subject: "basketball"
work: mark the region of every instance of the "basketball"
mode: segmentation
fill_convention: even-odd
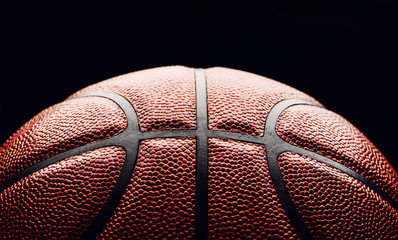
[[[327,109],[311,96],[277,81],[252,73],[228,68],[218,67],[204,69],[179,66],[169,66],[143,70],[122,75],[89,86],[73,94],[64,101],[49,107],[32,118],[4,142],[0,149],[0,239],[274,239],[398,239],[398,174],[379,150],[354,126],[343,117]]]

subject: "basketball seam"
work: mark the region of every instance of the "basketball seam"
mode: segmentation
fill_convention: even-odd
[[[208,123],[208,113],[207,90],[205,73],[203,69],[195,69],[195,79],[196,101],[197,132],[196,137],[196,146],[197,144],[196,153],[196,183],[195,206],[195,239],[199,240],[203,240],[207,239],[208,231],[208,138],[209,134]]]
[[[133,106],[128,100],[117,94],[109,92],[97,92],[82,94],[75,97],[103,97],[114,101],[124,112],[128,123],[126,128],[120,133],[110,138],[82,146],[59,154],[39,162],[16,174],[0,185],[0,192],[27,176],[45,167],[70,157],[100,148],[112,146],[118,146],[124,148],[126,152],[126,160],[115,186],[107,201],[83,236],[86,239],[96,238],[101,232],[109,220],[120,201],[127,187],[134,169],[137,159],[140,142],[146,139],[183,137],[196,137],[197,141],[196,178],[195,239],[206,239],[208,227],[208,188],[207,183],[208,171],[207,167],[208,155],[208,138],[222,138],[265,145],[270,174],[278,196],[287,215],[301,239],[312,239],[284,184],[278,163],[278,156],[284,152],[292,152],[305,155],[339,170],[358,180],[363,183],[382,197],[394,208],[398,210],[398,205],[394,200],[372,182],[363,176],[336,161],[313,152],[293,145],[285,141],[278,136],[275,129],[276,123],[281,113],[286,109],[295,105],[312,105],[322,107],[314,103],[298,99],[289,99],[283,100],[273,106],[266,119],[264,134],[259,136],[208,129],[207,92],[205,73],[203,69],[195,69],[195,76],[197,116],[197,129],[185,130],[171,130],[144,132],[140,130],[138,118]]]

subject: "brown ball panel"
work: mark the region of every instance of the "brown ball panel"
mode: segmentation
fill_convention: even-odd
[[[0,148],[0,184],[17,173],[36,163],[63,152],[97,141],[109,138],[121,132],[127,125],[127,121],[122,110],[118,106],[117,104],[108,99],[97,97],[83,97],[81,98],[71,99],[55,105],[44,110],[25,124],[6,141]]]
[[[139,71],[115,77],[98,83],[83,89],[72,96],[75,96],[84,93],[101,91],[112,92],[120,95],[129,100],[136,110],[141,131],[145,132],[154,131],[176,129],[196,129],[196,123],[195,85],[194,73],[194,69],[181,66],[174,66],[170,67],[163,67]]]
[[[251,73],[227,68],[216,67],[214,68],[206,69],[208,100],[209,126],[210,130],[216,130],[243,133],[260,136],[264,133],[265,120],[269,112],[275,104],[282,100],[293,98],[306,100],[318,103],[313,98],[291,87],[271,79]]]
[[[279,158],[279,163],[283,179],[295,205],[314,238],[319,239],[398,239],[398,211],[376,193],[364,184],[344,173],[336,169],[312,159],[295,153],[282,153]]]
[[[287,142],[300,147],[314,152],[337,161],[362,175],[371,181],[388,194],[398,203],[398,174],[380,152],[362,133],[346,120],[342,117],[335,113],[325,109],[312,106],[300,105],[298,106],[293,106],[285,110],[278,119],[276,130],[278,135]]]
[[[76,239],[80,237],[93,220],[106,201],[119,175],[125,159],[125,151],[119,147],[108,147],[95,150],[57,162],[30,175],[17,182],[0,193],[0,238],[7,239]]]
[[[195,159],[196,155],[194,138],[166,138],[162,139],[154,139],[141,141],[138,158],[132,177],[126,190],[119,204],[110,220],[101,234],[99,239],[192,239],[194,235],[194,210],[195,188]]]
[[[290,223],[277,197],[268,169],[265,150],[264,146],[260,145],[223,139],[209,139],[209,174],[208,178],[209,184],[209,239],[299,239]]]

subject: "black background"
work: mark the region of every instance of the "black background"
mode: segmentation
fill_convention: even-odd
[[[398,136],[395,117],[396,107],[396,90],[398,49],[397,45],[398,5],[392,1],[339,1],[316,3],[250,0],[246,1],[144,1],[140,3],[120,4],[86,4],[58,3],[16,2],[2,6],[1,23],[2,51],[0,106],[0,142],[4,141],[23,124],[43,109],[61,101],[74,92],[90,84],[118,75],[147,68],[177,64],[193,67],[225,66],[255,73],[275,79],[303,91],[316,98],[328,108],[347,118],[369,138],[397,168],[398,159],[395,155],[395,140]]]

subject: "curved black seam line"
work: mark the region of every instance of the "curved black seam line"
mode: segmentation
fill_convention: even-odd
[[[329,166],[339,170],[361,182],[371,189],[375,192],[391,205],[394,209],[398,210],[398,204],[389,196],[382,190],[378,187],[371,181],[353,170],[333,160],[313,152],[298,147],[291,144],[290,149],[287,149],[283,152],[293,152],[301,154],[309,157],[325,164],[329,165]]]
[[[322,107],[314,103],[303,100],[292,99],[284,100],[275,105],[267,117],[265,129],[263,137],[267,156],[269,169],[271,177],[274,183],[277,194],[286,213],[301,239],[313,239],[295,206],[285,185],[282,177],[278,163],[278,158],[281,153],[286,152],[292,152],[301,154],[326,164],[358,180],[374,191],[390,204],[394,208],[398,210],[398,205],[394,200],[372,182],[363,176],[349,168],[341,164],[336,161],[313,152],[293,145],[284,141],[276,132],[276,123],[281,113],[288,108],[295,105],[310,105]]]
[[[40,162],[18,173],[0,185],[0,191],[4,190],[16,182],[36,171],[67,158],[100,148],[111,146],[116,146],[123,147],[126,151],[126,162],[123,167],[119,178],[109,199],[92,224],[89,229],[94,229],[86,232],[87,238],[94,238],[98,235],[109,219],[121,198],[126,188],[129,181],[135,165],[140,141],[146,139],[161,138],[184,137],[197,137],[199,140],[199,133],[202,132],[201,139],[207,139],[197,146],[197,154],[202,153],[201,159],[207,159],[201,162],[206,171],[206,177],[201,179],[202,182],[206,181],[205,185],[200,185],[205,187],[205,192],[207,192],[207,161],[208,151],[207,147],[208,142],[208,138],[222,138],[259,144],[263,144],[266,149],[267,156],[270,173],[279,197],[286,212],[292,222],[297,222],[294,224],[295,229],[302,233],[300,237],[304,239],[311,238],[297,211],[283,182],[278,163],[278,156],[284,152],[294,152],[305,155],[339,170],[358,180],[366,185],[391,204],[392,207],[398,210],[398,204],[382,190],[377,187],[374,183],[347,167],[333,160],[323,156],[287,143],[278,136],[275,131],[276,122],[280,114],[290,106],[303,104],[319,106],[313,103],[297,99],[292,99],[284,100],[275,105],[267,117],[264,135],[260,137],[258,136],[229,132],[209,130],[207,116],[207,95],[206,98],[206,118],[201,128],[198,121],[198,130],[171,130],[148,132],[141,132],[139,128],[137,116],[132,105],[125,99],[119,95],[107,92],[81,94],[77,97],[91,96],[104,97],[113,101],[119,105],[125,113],[127,118],[128,123],[127,128],[117,135],[111,138],[85,145],[54,156]],[[195,216],[196,222],[196,235],[197,239],[203,239],[204,234],[207,238],[207,208],[207,193],[205,201],[203,192],[199,192],[198,198],[202,196],[200,203],[196,208]],[[201,205],[206,211],[199,211]],[[206,215],[205,219],[198,217]]]
[[[80,95],[76,97],[96,96],[107,98],[115,102],[123,111],[127,120],[127,126],[122,133],[111,138],[115,145],[123,147],[125,149],[126,155],[125,162],[122,168],[119,176],[112,191],[108,197],[107,201],[98,213],[93,221],[82,236],[82,239],[96,239],[99,234],[100,234],[112,215],[119,203],[127,187],[137,161],[138,152],[141,139],[139,137],[140,129],[137,114],[130,102],[118,94],[106,92],[99,92],[97,93],[89,93]]]
[[[208,133],[209,131],[208,126],[207,91],[205,71],[202,69],[195,69],[195,79],[196,101],[196,121],[197,125],[196,140],[196,168],[195,201],[195,240],[203,240],[207,239],[208,231]]]
[[[21,171],[2,183],[0,187],[0,191],[2,191],[9,187],[13,184],[31,174],[37,171],[50,165],[70,157],[84,153],[93,150],[104,147],[112,146],[116,146],[111,139],[104,140],[92,143],[64,152],[49,158],[39,162]]]
[[[278,197],[283,208],[292,225],[301,239],[313,239],[313,238],[308,230],[306,225],[302,219],[291,198],[289,192],[284,184],[282,175],[278,163],[278,157],[281,152],[285,150],[285,142],[278,137],[275,131],[275,126],[280,114],[288,107],[299,104],[315,104],[302,100],[285,100],[276,104],[269,113],[266,120],[264,133],[263,137],[269,171]]]

